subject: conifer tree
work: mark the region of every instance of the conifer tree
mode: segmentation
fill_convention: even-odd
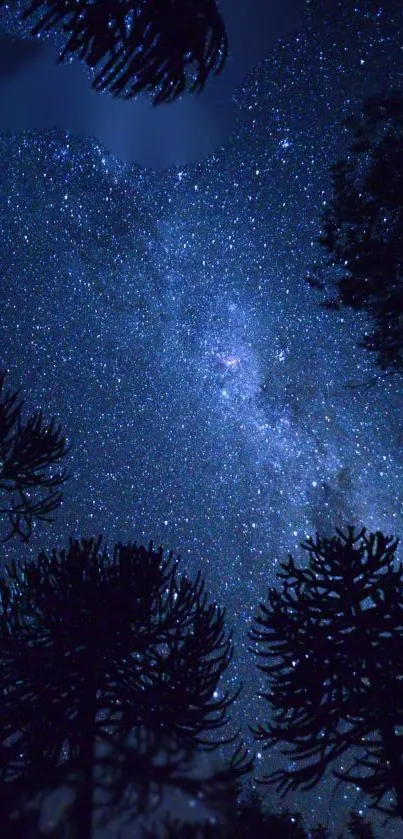
[[[98,807],[105,821],[116,816],[132,819],[158,805],[165,789],[180,789],[192,795],[204,793],[206,799],[240,778],[252,766],[240,744],[227,767],[207,776],[197,774],[197,757],[203,751],[214,751],[220,744],[234,742],[237,734],[217,736],[229,721],[229,709],[239,692],[216,694],[217,686],[232,657],[231,635],[225,632],[224,611],[208,599],[200,573],[193,582],[184,574],[177,576],[178,559],[153,548],[118,543],[111,554],[99,539],[70,540],[68,550],[41,553],[37,560],[8,566],[0,585],[0,663],[2,675],[2,697],[0,719],[0,804],[8,809],[11,828],[16,811],[27,810],[37,796],[43,801],[45,795],[66,786],[74,796],[65,818],[75,839],[88,839],[92,835],[94,810]]]
[[[369,533],[364,529],[357,533],[350,527],[331,538],[309,538],[301,546],[308,555],[307,567],[297,567],[291,554],[278,574],[282,584],[281,589],[269,588],[268,603],[262,603],[249,634],[255,646],[251,649],[260,659],[259,669],[267,676],[268,688],[263,694],[272,711],[271,721],[253,729],[257,740],[266,748],[281,743],[290,766],[275,771],[261,780],[276,785],[283,795],[289,790],[313,788],[330,768],[336,778],[355,784],[370,798],[372,806],[392,816],[403,818],[403,584],[402,565],[395,562],[398,540],[380,533]],[[340,758],[352,757],[352,765],[346,769],[340,767]],[[384,799],[392,794],[394,801],[390,806]]]
[[[332,295],[321,305],[336,310],[345,307],[366,313],[369,318],[369,330],[362,338],[359,345],[376,354],[376,363],[386,376],[403,371],[403,93],[397,89],[378,96],[373,96],[364,102],[361,114],[351,116],[343,122],[344,129],[351,132],[352,137],[347,156],[332,166],[332,194],[325,206],[322,218],[322,232],[319,241],[324,249],[324,257],[312,270],[307,280],[312,285]]]
[[[19,399],[19,391],[4,390],[6,374],[3,369],[0,373],[0,517],[8,518],[9,528],[6,540],[16,535],[23,541],[29,541],[35,521],[52,521],[52,515],[62,501],[61,488],[67,478],[66,471],[60,467],[60,463],[69,451],[66,440],[54,417],[49,423],[45,423],[42,411],[36,412],[26,419],[23,415],[23,401]]]

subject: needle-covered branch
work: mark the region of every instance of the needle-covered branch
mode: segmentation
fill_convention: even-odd
[[[289,768],[278,770],[263,780],[276,785],[283,793],[300,788],[306,790],[314,787],[330,767],[341,780],[352,781],[371,797],[373,806],[378,808],[382,798],[392,792],[396,803],[388,812],[403,817],[403,789],[401,768],[403,757],[403,586],[402,565],[395,562],[398,540],[380,533],[355,532],[353,526],[331,538],[309,538],[301,546],[310,556],[307,566],[299,569],[290,555],[278,575],[283,587],[269,589],[268,603],[261,604],[250,632],[254,653],[259,659],[258,667],[267,677],[270,688],[260,695],[271,705],[272,717],[270,724],[260,724],[253,730],[256,738],[266,748],[281,743],[289,764]],[[362,774],[338,769],[339,758],[347,752],[351,753],[355,761],[354,768],[363,770]]]
[[[76,794],[72,812],[83,839],[95,801],[95,792],[101,788],[110,807],[124,808],[128,802],[131,815],[148,810],[168,786],[191,792],[198,782],[191,769],[198,754],[236,738],[212,736],[230,722],[229,710],[238,693],[217,695],[218,684],[232,657],[231,635],[225,632],[224,610],[209,601],[200,574],[193,583],[185,574],[177,575],[178,561],[171,553],[165,558],[162,549],[119,543],[110,554],[99,539],[70,540],[68,550],[41,553],[35,562],[8,565],[5,578],[0,581],[0,660],[3,677],[3,689],[0,740],[1,755],[0,786],[12,789],[23,780],[34,787],[40,777],[43,789],[53,789],[61,774]],[[210,787],[241,776],[251,768],[245,750],[239,749],[225,776],[215,775],[201,779],[209,795]],[[82,786],[76,781],[81,772],[87,780]]]
[[[91,0],[32,0],[22,17],[33,20],[32,36],[44,31],[55,30],[65,36],[66,42],[59,57],[59,62],[74,55],[96,71],[92,86],[97,90],[106,90],[117,96],[130,98],[143,91],[153,93],[153,105],[173,101],[186,91],[201,92],[212,72],[216,75],[223,69],[228,53],[227,34],[215,0]]]
[[[44,419],[42,411],[37,412],[27,419],[23,419],[23,401],[19,399],[19,391],[13,392],[4,388],[6,372],[0,370],[0,515],[8,518],[9,528],[6,540],[18,535],[24,542],[29,540],[35,520],[51,522],[53,514],[62,501],[61,488],[67,478],[66,470],[59,466],[69,450],[60,425],[52,418],[48,424]]]
[[[343,122],[344,129],[350,132],[351,140],[347,156],[331,166],[332,182],[332,193],[322,214],[322,233],[318,239],[324,250],[324,257],[314,266],[307,280],[311,286],[331,294],[322,304],[326,308],[337,310],[344,306],[369,315],[369,326],[358,345],[376,354],[376,363],[383,376],[402,372],[403,368],[403,93],[399,90],[392,90],[381,95],[372,97],[364,102],[361,113],[351,116]]]

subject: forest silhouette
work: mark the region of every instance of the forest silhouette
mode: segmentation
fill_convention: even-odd
[[[230,717],[242,686],[231,693],[219,687],[233,655],[232,628],[227,626],[225,612],[206,591],[201,572],[193,580],[179,570],[179,559],[157,547],[118,543],[110,550],[100,536],[69,540],[68,547],[5,566],[0,583],[0,657],[2,680],[0,747],[0,808],[7,837],[93,837],[97,826],[123,814],[144,839],[165,835],[166,839],[237,839],[244,836],[299,839],[331,839],[324,824],[306,829],[300,813],[266,811],[257,790],[241,799],[242,784],[249,775],[256,788],[272,785],[280,793],[314,788],[327,772],[338,782],[354,784],[365,794],[368,806],[395,820],[403,819],[403,567],[397,561],[398,538],[347,523],[330,538],[315,534],[301,545],[307,564],[298,566],[291,555],[282,563],[277,582],[257,608],[250,628],[251,654],[267,683],[262,696],[267,717],[251,727],[257,744],[267,750],[279,744],[287,766],[261,778]],[[321,243],[328,256],[310,275],[310,285],[337,293],[325,305],[336,310],[344,306],[367,312],[374,329],[361,342],[375,357],[382,375],[401,374],[403,329],[402,260],[403,159],[402,154],[403,98],[397,90],[364,102],[362,114],[347,121],[353,136],[349,159],[333,165],[333,196],[324,213]],[[75,52],[92,66],[102,63],[94,86],[130,96],[147,86],[157,91],[156,102],[171,100],[186,89],[185,64],[195,60],[198,69],[191,89],[202,89],[210,71],[222,65],[227,40],[214,2],[208,3],[203,27],[195,4],[178,4],[178,19],[191,9],[176,53],[163,52],[172,39],[157,39],[161,53],[140,66],[133,58],[140,35],[134,27],[135,43],[126,39],[123,19],[110,26],[110,9],[100,20],[98,5],[52,3],[36,29],[59,24],[69,15],[67,52]],[[68,474],[61,465],[69,450],[61,427],[38,412],[26,420],[18,392],[5,391],[5,370],[0,375],[0,515],[7,525],[4,540],[30,541],[34,527],[50,522],[60,504]],[[168,789],[199,797],[214,816],[203,825],[183,823],[169,815],[155,828],[142,825],[142,818],[155,812]],[[45,800],[62,788],[71,795],[58,822],[45,830],[40,823]],[[201,775],[199,757],[205,752],[214,754],[222,744],[232,747],[232,757]],[[348,826],[350,837],[369,839],[375,835],[368,819],[352,812]],[[352,759],[348,769],[340,768],[340,759]],[[161,13],[158,24],[162,30],[168,19]],[[143,13],[160,8],[148,2]]]
[[[233,646],[225,624],[225,610],[209,599],[200,571],[194,581],[178,571],[179,559],[152,546],[119,543],[109,552],[101,537],[69,541],[68,549],[41,552],[36,560],[7,564],[0,582],[0,656],[2,673],[0,803],[9,836],[40,835],[40,811],[48,796],[63,787],[72,797],[52,835],[90,839],[97,823],[106,824],[118,815],[133,823],[160,805],[168,788],[199,798],[216,815],[214,824],[196,825],[179,824],[168,817],[163,825],[166,836],[241,836],[252,830],[254,836],[329,837],[323,824],[307,835],[299,813],[266,813],[257,792],[239,804],[242,778],[254,773],[254,760],[230,726],[230,711],[241,690],[220,692],[220,681],[232,658]],[[315,787],[329,767],[337,780],[355,784],[368,797],[368,804],[391,818],[403,818],[402,756],[403,742],[403,658],[399,652],[403,620],[403,565],[395,563],[398,539],[349,527],[330,538],[310,538],[301,546],[308,555],[306,567],[298,567],[291,554],[278,573],[280,588],[270,587],[267,600],[260,604],[250,630],[251,647],[269,684],[261,695],[272,712],[270,722],[251,727],[264,749],[279,743],[293,766],[254,780],[258,784],[274,784],[279,792]],[[39,504],[26,499],[17,482],[29,474],[31,490],[56,490],[44,477],[67,452],[61,428],[30,421],[24,423],[16,393],[1,393],[3,464],[15,483],[0,483],[9,505],[9,521],[48,520]],[[233,757],[206,774],[197,770],[197,756],[233,743]],[[352,813],[349,828],[352,836],[372,837],[370,825]],[[31,534],[15,525],[5,538],[26,541]],[[353,766],[340,772],[336,759],[351,754]],[[57,505],[60,501],[60,474],[56,481]],[[144,826],[144,839],[158,834]]]
[[[327,309],[339,311],[344,307],[367,313],[370,331],[366,331],[358,344],[374,354],[377,367],[383,377],[401,374],[403,365],[403,94],[398,88],[371,97],[364,101],[361,112],[352,114],[341,125],[351,138],[346,157],[331,166],[332,193],[322,215],[322,232],[318,240],[324,251],[323,258],[313,266],[307,278],[309,285],[331,295],[321,304]]]

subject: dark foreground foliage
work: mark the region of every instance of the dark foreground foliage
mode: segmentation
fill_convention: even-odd
[[[97,90],[106,90],[117,96],[130,98],[143,91],[153,92],[153,105],[173,101],[186,91],[201,92],[212,72],[216,75],[223,69],[228,53],[227,34],[215,0],[111,0],[35,0],[27,3],[23,18],[33,20],[32,35],[55,30],[65,38],[66,42],[58,61],[74,56],[82,60],[92,69],[97,70],[92,86]]]
[[[322,220],[323,226],[320,241],[326,253],[322,263],[314,268],[308,280],[310,284],[332,294],[323,305],[328,308],[348,307],[365,312],[369,316],[371,332],[363,336],[360,345],[375,354],[377,366],[387,375],[403,371],[403,94],[398,89],[365,100],[361,113],[345,120],[343,124],[352,134],[348,156],[331,167],[333,187],[332,195],[325,208]]]
[[[39,817],[44,802],[60,788],[71,794],[60,817],[45,834],[56,839],[91,839],[97,825],[110,824],[113,819],[133,827],[133,839],[143,830],[143,838],[184,839],[269,839],[334,839],[324,824],[306,831],[299,813],[265,811],[256,791],[240,805],[241,779],[252,770],[252,762],[240,743],[229,762],[201,771],[197,757],[223,743],[235,743],[237,734],[216,736],[228,726],[230,709],[237,695],[216,690],[233,654],[231,635],[225,632],[224,611],[208,600],[200,573],[194,582],[178,574],[178,559],[150,547],[118,544],[110,554],[99,539],[73,540],[66,551],[39,554],[37,561],[10,565],[0,583],[0,665],[2,676],[0,723],[0,808],[10,839],[40,837]],[[256,780],[275,785],[281,793],[314,787],[329,769],[338,780],[360,787],[370,804],[390,818],[403,818],[401,768],[403,756],[403,566],[395,561],[398,539],[349,527],[330,538],[309,538],[301,545],[308,556],[306,567],[297,567],[291,555],[280,567],[281,589],[272,588],[253,621],[250,635],[269,689],[263,694],[271,708],[270,721],[253,729],[263,748],[285,743],[288,767]],[[204,825],[183,823],[169,816],[154,829],[142,820],[161,808],[165,791],[179,790],[205,805],[207,813],[214,814]],[[370,824],[358,814],[350,814],[349,833],[357,839],[375,839]],[[348,752],[353,764],[341,771],[340,760]]]
[[[218,744],[234,742],[236,734],[216,736],[227,725],[231,705],[238,693],[217,695],[216,688],[232,657],[231,637],[224,627],[224,610],[209,602],[200,573],[194,582],[177,572],[178,562],[171,553],[165,559],[161,549],[118,544],[110,554],[99,539],[70,540],[68,550],[41,553],[37,561],[17,565],[13,561],[0,584],[0,664],[2,676],[2,695],[0,719],[0,804],[11,825],[40,798],[64,786],[74,795],[66,817],[81,839],[88,839],[92,834],[94,809],[101,809],[104,822],[118,815],[131,819],[158,806],[165,789],[179,789],[194,796],[202,790],[207,804],[231,788],[237,791],[240,777],[252,768],[240,744],[227,766],[206,776],[195,773],[195,760],[202,751],[214,751]]]
[[[332,538],[309,538],[302,546],[309,559],[305,568],[297,567],[292,556],[282,565],[278,576],[282,583],[281,589],[269,588],[268,603],[262,603],[250,634],[255,645],[253,651],[260,659],[259,669],[267,676],[268,690],[263,694],[272,710],[271,722],[254,729],[256,739],[267,748],[279,743],[285,744],[283,752],[295,765],[291,768],[277,770],[262,780],[275,786],[284,794],[295,789],[309,790],[317,784],[330,766],[336,779],[357,785],[369,798],[372,806],[389,816],[403,818],[403,778],[401,769],[403,758],[403,582],[402,565],[395,562],[398,540],[380,533],[355,532],[352,526],[344,533],[340,531]],[[338,760],[348,752],[352,757],[352,765],[344,771],[338,769]],[[395,803],[389,806],[383,802],[391,793]]]
[[[25,420],[23,416],[23,402],[19,397],[19,391],[5,390],[6,372],[0,370],[0,516],[8,520],[9,528],[5,540],[17,536],[24,541],[29,540],[35,522],[49,522],[53,520],[52,515],[59,506],[62,500],[61,487],[67,479],[66,471],[59,465],[69,450],[60,426],[53,417],[49,423],[45,422],[41,411],[35,413]]]

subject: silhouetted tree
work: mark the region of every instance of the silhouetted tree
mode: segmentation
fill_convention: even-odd
[[[307,282],[321,289],[333,289],[332,297],[321,305],[335,309],[345,306],[368,313],[374,331],[365,335],[360,345],[375,353],[377,364],[386,375],[403,371],[403,94],[395,89],[390,93],[365,100],[361,115],[348,118],[342,124],[352,132],[352,140],[347,158],[332,166],[333,193],[322,214],[323,232],[319,240],[328,256],[314,268]]]
[[[92,86],[97,90],[105,90],[128,99],[147,89],[154,93],[153,104],[172,101],[186,91],[201,93],[210,74],[217,74],[223,69],[228,53],[227,34],[215,0],[111,0],[33,0],[23,14],[24,19],[31,18],[35,21],[31,34],[36,35],[43,31],[56,30],[67,36],[67,42],[59,57],[59,61],[74,55],[83,60],[91,68],[98,68]]]
[[[56,424],[54,417],[47,425],[40,410],[24,421],[22,412],[23,401],[19,400],[19,392],[5,391],[4,386],[6,372],[0,370],[0,498],[0,515],[8,518],[10,528],[5,540],[17,535],[25,542],[29,539],[35,521],[53,521],[51,515],[61,503],[62,497],[61,487],[67,478],[66,471],[59,468],[60,461],[67,455],[68,449],[65,438],[61,433],[61,426]]]
[[[173,787],[194,795],[202,792],[208,802],[218,787],[234,783],[252,766],[240,744],[226,768],[202,777],[195,770],[194,760],[201,751],[217,749],[213,733],[227,725],[230,707],[239,692],[217,696],[216,687],[232,656],[231,636],[225,633],[224,610],[209,602],[199,573],[193,583],[186,575],[177,576],[178,559],[163,556],[163,550],[118,543],[111,556],[99,539],[70,540],[68,551],[41,552],[37,560],[8,566],[0,585],[0,659],[2,678],[0,757],[0,803],[9,803],[10,824],[15,810],[23,811],[33,800],[65,785],[75,794],[66,819],[79,839],[91,837],[93,810],[102,808],[106,821],[116,815],[132,818],[158,804],[165,789]],[[218,742],[235,742],[236,734]]]
[[[333,538],[309,538],[301,547],[310,555],[307,568],[297,568],[291,554],[278,575],[283,582],[281,591],[269,588],[268,605],[262,603],[249,635],[257,646],[252,650],[266,661],[258,667],[268,677],[269,689],[263,694],[273,711],[273,721],[252,730],[265,747],[285,742],[284,752],[290,764],[289,768],[277,770],[261,780],[276,785],[283,795],[294,788],[311,789],[338,758],[353,749],[353,765],[347,769],[333,770],[335,777],[355,784],[372,799],[372,806],[390,815],[403,817],[403,586],[402,565],[396,567],[395,556],[398,540],[380,533],[368,534],[365,529],[356,534],[350,526],[345,534],[339,530]],[[389,807],[380,803],[388,793],[394,793],[395,803]]]

